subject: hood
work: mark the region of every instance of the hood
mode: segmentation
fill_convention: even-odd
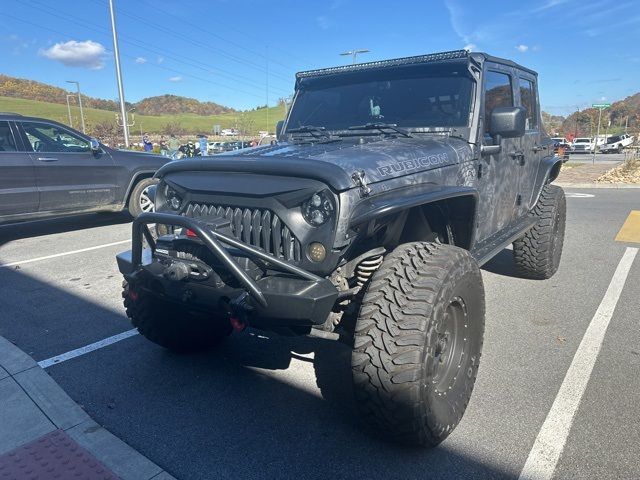
[[[338,192],[358,185],[352,178],[354,173],[364,171],[364,180],[368,183],[374,183],[423,171],[445,167],[471,158],[473,152],[468,143],[459,139],[447,137],[428,137],[401,138],[363,137],[363,144],[358,137],[346,138],[339,142],[308,144],[282,143],[272,146],[256,147],[198,159],[177,161],[166,165],[155,175],[160,178],[171,172],[182,171],[217,171],[247,173],[256,173],[310,178],[322,181]]]

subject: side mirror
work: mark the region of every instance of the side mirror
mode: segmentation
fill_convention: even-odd
[[[525,132],[526,117],[526,110],[521,107],[498,107],[492,110],[490,121],[490,127],[489,132],[496,142],[494,143],[499,143],[500,137],[509,138],[515,138],[523,136]]]
[[[100,151],[100,144],[98,140],[94,138],[90,138],[90,145],[91,149],[93,152],[97,152]]]
[[[276,127],[276,138],[277,140],[281,140],[281,135],[284,124],[284,120],[281,120],[277,122]]]

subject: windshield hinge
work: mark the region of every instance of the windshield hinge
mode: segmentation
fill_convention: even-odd
[[[359,186],[360,192],[361,197],[367,197],[371,192],[371,188],[367,184],[364,178],[365,174],[364,170],[360,170],[354,172],[351,177],[355,184]]]

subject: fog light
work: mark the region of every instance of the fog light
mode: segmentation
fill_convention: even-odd
[[[325,259],[326,255],[326,250],[323,244],[316,242],[309,244],[308,251],[309,257],[312,261],[317,262],[321,262]]]

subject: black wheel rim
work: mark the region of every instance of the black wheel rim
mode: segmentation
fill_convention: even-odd
[[[444,311],[443,319],[435,330],[435,345],[433,349],[433,371],[432,382],[435,393],[440,396],[447,395],[452,389],[462,369],[469,344],[468,331],[468,312],[464,300],[460,297],[453,297]]]

